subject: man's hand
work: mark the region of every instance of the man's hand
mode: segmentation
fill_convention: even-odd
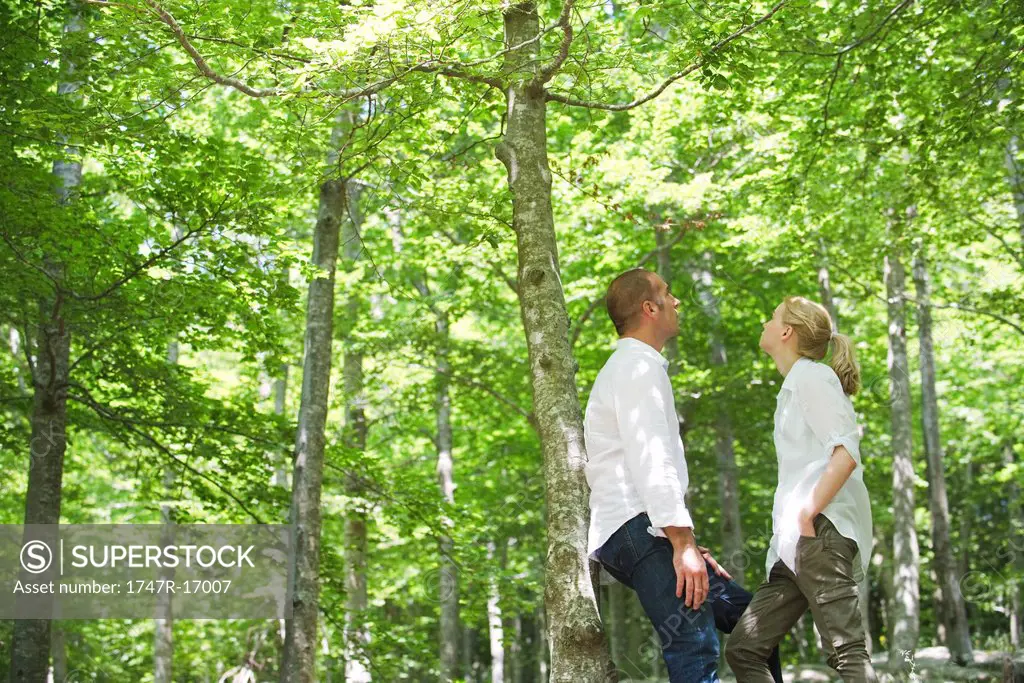
[[[673,563],[677,580],[676,597],[685,597],[684,601],[687,607],[698,610],[706,598],[709,590],[709,582],[705,563],[695,544],[690,544],[684,547],[675,548],[673,554]]]
[[[697,546],[698,550],[706,561],[710,564],[717,575],[726,579],[731,581],[733,577],[715,560],[708,549],[702,546]]]
[[[663,527],[673,547],[673,566],[677,577],[676,597],[685,597],[685,605],[694,610],[699,609],[706,598],[709,590],[709,586],[706,565],[697,545],[691,527]]]

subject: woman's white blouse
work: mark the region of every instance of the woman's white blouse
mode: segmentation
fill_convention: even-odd
[[[863,469],[859,446],[860,434],[851,400],[844,392],[838,377],[830,366],[801,357],[786,376],[778,395],[775,415],[774,440],[778,461],[778,480],[773,509],[773,534],[767,555],[766,570],[768,575],[778,559],[795,572],[796,545],[799,538],[799,512],[808,502],[815,486],[827,467],[835,447],[842,444],[856,461],[856,468],[823,512],[841,534],[857,542],[859,553],[854,563],[854,577],[859,581],[867,567],[872,547],[872,521],[869,497],[863,481]]]

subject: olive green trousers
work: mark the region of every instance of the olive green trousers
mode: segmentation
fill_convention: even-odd
[[[873,682],[877,680],[866,649],[865,634],[859,607],[857,583],[853,580],[853,562],[858,549],[856,543],[840,534],[826,516],[820,514],[814,519],[815,537],[801,536],[797,545],[795,574],[781,560],[772,567],[768,581],[761,584],[728,640],[725,656],[739,683],[773,683],[767,663],[769,655],[809,607],[827,653],[828,664],[837,671],[845,682]]]

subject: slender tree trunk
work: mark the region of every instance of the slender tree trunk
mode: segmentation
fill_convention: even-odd
[[[605,621],[608,627],[608,636],[612,658],[618,671],[623,672],[625,660],[627,655],[625,646],[627,633],[626,610],[628,588],[623,584],[616,582],[608,585],[608,606]]]
[[[738,484],[738,475],[735,457],[733,430],[723,393],[715,402],[715,447],[718,471],[718,488],[721,522],[722,563],[738,583],[744,585],[746,560],[744,555]],[[723,368],[727,363],[727,353],[722,330],[721,315],[717,300],[713,293],[712,254],[705,253],[701,264],[692,271],[695,291],[705,314],[710,318],[710,364],[716,368]]]
[[[500,602],[500,594],[497,577],[492,576],[489,582],[488,589],[487,609],[489,642],[491,659],[491,683],[504,683],[504,632]],[[488,542],[488,555],[492,562],[495,558],[496,543]],[[500,567],[504,568],[505,550],[502,545]]]
[[[809,661],[809,642],[807,636],[807,611],[800,616],[793,630],[797,644],[799,661],[804,662]]]
[[[660,660],[660,638],[656,641],[658,645],[652,647],[650,638],[651,634],[656,632],[643,612],[638,599],[630,595],[626,602],[624,622],[625,631],[623,660],[618,664],[627,680],[644,679],[652,668],[652,663],[649,658],[649,654],[654,654],[656,658]]]
[[[507,89],[506,133],[495,152],[507,169],[513,208],[513,228],[517,237],[519,298],[530,363],[535,412],[544,459],[548,541],[545,596],[552,648],[552,679],[557,682],[597,681],[614,671],[598,612],[586,549],[589,519],[588,496],[584,472],[585,454],[581,412],[575,382],[577,365],[571,354],[563,289],[561,285],[551,199],[551,179],[546,150],[546,102],[543,87],[534,84],[539,61],[539,18],[533,1],[508,6],[504,12],[505,43],[507,47],[520,46],[506,54],[504,69],[510,83]]]
[[[293,527],[295,548],[289,566],[289,582],[292,593],[293,615],[286,623],[286,638],[281,670],[281,683],[311,683],[316,680],[315,662],[319,595],[319,559],[321,520],[320,502],[323,476],[325,432],[332,358],[331,348],[333,326],[335,269],[338,255],[339,228],[346,214],[345,181],[330,179],[321,184],[318,217],[314,234],[313,262],[321,274],[310,282],[307,305],[302,387],[294,463],[290,523]]]
[[[477,665],[476,652],[477,632],[471,625],[464,625],[462,635],[462,666],[463,676],[467,683],[477,681]]]
[[[548,637],[549,632],[546,615],[546,609],[542,603],[538,609],[537,623],[538,631],[537,670],[537,679],[538,683],[549,683],[550,665],[550,643]]]
[[[882,595],[882,607],[881,612],[883,624],[883,630],[886,635],[886,640],[890,641],[894,630],[895,596],[893,562],[890,557],[886,557],[881,565],[879,578]],[[878,546],[884,548],[891,547],[891,536],[887,534],[883,537],[876,536],[875,541]]]
[[[1011,480],[1008,493],[1010,526],[1009,547],[1010,554],[1009,563],[1013,576],[1009,586],[1010,594],[1010,643],[1015,650],[1021,648],[1022,638],[1022,620],[1024,616],[1022,609],[1022,576],[1024,576],[1024,549],[1021,545],[1024,540],[1024,507],[1021,502],[1021,492],[1015,480]],[[1004,465],[1013,466],[1015,462],[1013,447],[1008,441],[1004,446]]]
[[[822,303],[828,311],[831,318],[834,332],[839,332],[839,316],[832,292],[827,252],[824,240],[820,238],[818,250],[819,263],[818,276],[819,287]],[[858,585],[859,605],[864,632],[868,635],[866,639],[866,648],[869,655],[873,652],[873,644],[870,635],[869,621],[870,603],[870,573],[866,571]]]
[[[437,387],[435,396],[438,459],[436,469],[439,487],[446,507],[454,505],[453,453],[453,438],[451,420],[451,400],[449,390],[451,367],[448,359],[449,349],[449,322],[445,313],[439,311],[435,323],[438,347],[436,358],[437,369],[436,378]],[[459,656],[458,644],[460,631],[458,567],[453,556],[455,542],[445,533],[440,540],[441,569],[440,582],[440,647],[441,681],[445,683],[457,679]],[[455,524],[446,514],[443,521],[447,529]]]
[[[173,618],[171,594],[162,592],[157,599],[157,615],[154,626],[154,683],[173,683]],[[169,504],[163,502],[160,506],[160,515],[163,528],[161,532],[161,542],[165,547],[174,544],[172,525],[174,521],[172,509]],[[175,474],[171,466],[167,465],[163,471],[163,496],[169,501],[173,493]],[[168,343],[167,361],[170,366],[177,365],[179,356],[179,344],[173,340]],[[172,581],[175,573],[174,567],[160,568],[160,580]],[[181,232],[176,226],[171,237],[176,240],[181,238]]]
[[[522,627],[522,612],[516,611],[509,620],[511,624],[511,636],[505,640],[505,678],[508,683],[522,683],[522,675],[521,657],[523,636]]]
[[[289,367],[287,363],[282,363],[280,367],[280,374],[273,382],[274,409],[275,415],[281,416],[285,414],[286,406],[288,371]],[[273,486],[285,488],[288,486],[287,458],[282,456],[278,461],[271,484]]]
[[[50,669],[50,673],[53,683],[64,683],[67,681],[68,673],[65,632],[58,623],[52,626],[51,651],[52,665]]]
[[[917,249],[913,271],[913,276],[918,304],[918,317],[922,402],[922,432],[924,437],[929,487],[929,501],[932,517],[932,539],[935,569],[941,594],[941,620],[945,627],[947,643],[952,660],[961,665],[969,664],[973,658],[965,604],[959,588],[950,531],[950,522],[943,459],[943,450],[940,436],[934,353],[932,339],[932,326],[929,279],[923,245]]]
[[[1006,145],[1004,157],[1012,196],[1022,242],[1024,242],[1024,175],[1021,171],[1021,167],[1018,161],[1019,149],[1018,137],[1014,134]]]
[[[819,239],[818,248],[818,257],[819,261],[818,274],[818,280],[820,293],[822,301],[821,302],[828,312],[832,320],[834,330],[838,332],[838,311],[834,301],[831,286],[830,274],[828,264],[827,250],[823,239]]]
[[[899,248],[894,241],[885,260],[885,278],[888,298],[889,342],[888,364],[890,385],[893,474],[893,549],[894,591],[893,610],[889,646],[889,662],[894,666],[904,661],[903,652],[916,650],[919,631],[919,551],[914,519],[914,494],[915,476],[912,457],[912,443],[910,381],[906,347],[905,314],[905,275]]]
[[[53,286],[54,293],[40,297],[38,328],[32,372],[33,396],[28,484],[26,494],[24,525],[56,525],[60,522],[63,467],[66,445],[66,406],[70,359],[70,330],[65,318],[63,284],[65,266],[50,253],[44,256],[43,267]],[[47,619],[15,620],[11,646],[10,683],[36,683],[45,679],[48,673],[51,644],[51,621]],[[73,0],[69,3],[68,18],[64,27],[65,40],[61,62],[61,80],[57,88],[57,94],[71,102],[78,102],[80,82],[74,80],[78,66],[76,57],[72,55],[71,45],[74,35],[84,30],[83,8]],[[74,191],[81,183],[82,167],[78,149],[70,145],[66,136],[62,136],[63,157],[54,162],[52,171],[57,178],[57,202],[66,207],[71,204]]]
[[[370,634],[365,624],[365,613],[368,607],[367,558],[368,551],[367,528],[367,513],[360,506],[353,506],[347,513],[345,525],[345,571],[346,601],[344,639],[346,649],[345,680],[349,683],[369,683],[372,678],[366,662],[365,651],[370,641]],[[366,449],[367,433],[364,405],[363,353],[347,343],[344,353],[343,366],[343,384],[345,400],[345,428],[344,441],[347,448],[360,453]],[[360,188],[354,183],[346,183],[346,202],[347,214],[343,219],[341,231],[343,248],[344,266],[347,270],[355,269],[363,251],[360,236],[362,217],[359,204]],[[346,302],[347,319],[350,327],[355,327],[363,303],[357,294],[350,294]],[[365,495],[364,485],[353,473],[346,476],[346,493],[353,499],[358,499]]]
[[[7,331],[6,335],[9,349],[13,359],[13,366],[20,396],[29,397],[29,392],[24,371],[22,365],[23,361],[21,348],[22,342],[20,335],[17,329],[12,325]]]

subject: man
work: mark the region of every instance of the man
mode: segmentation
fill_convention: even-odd
[[[660,276],[638,267],[617,277],[608,288],[605,305],[619,335],[617,347],[596,378],[586,409],[584,431],[588,460],[585,471],[591,491],[588,554],[600,562],[613,577],[634,590],[661,639],[663,656],[671,683],[701,683],[718,681],[719,646],[715,626],[730,633],[752,596],[734,582],[703,547],[697,545],[685,497],[688,485],[688,475],[666,360],[660,352],[668,340],[678,335],[678,302]],[[774,679],[782,683],[777,648],[769,661]]]

